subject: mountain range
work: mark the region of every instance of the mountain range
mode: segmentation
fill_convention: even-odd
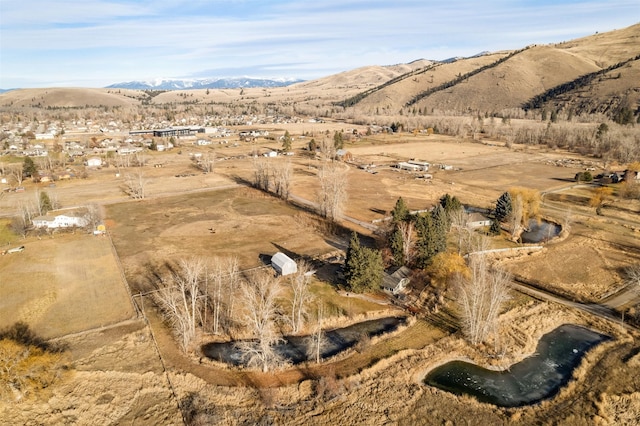
[[[229,78],[212,78],[190,79],[165,79],[161,78],[149,81],[134,81],[117,83],[107,86],[108,89],[115,88],[141,90],[181,90],[214,89],[247,88],[263,87],[267,88],[274,87],[283,87],[304,81],[300,79],[270,79],[243,77],[231,77]]]
[[[158,105],[187,103],[191,105],[217,103],[226,104],[236,102],[269,105],[295,105],[296,111],[310,115],[322,115],[331,112],[345,112],[352,117],[365,117],[426,114],[455,114],[521,116],[523,111],[540,110],[563,112],[567,115],[598,114],[612,118],[622,113],[636,121],[640,115],[640,23],[629,27],[558,43],[524,46],[519,49],[487,52],[464,58],[452,58],[443,61],[417,60],[404,64],[366,66],[309,81],[256,79],[246,78],[173,80],[159,79],[155,81],[122,83],[99,89],[72,88],[20,89],[0,94],[0,107],[61,107]]]

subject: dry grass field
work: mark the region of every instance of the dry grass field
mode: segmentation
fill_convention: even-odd
[[[287,251],[298,256],[312,257],[336,250],[335,243],[322,233],[319,222],[312,216],[289,205],[283,201],[271,197],[251,188],[234,188],[116,204],[107,206],[106,210],[108,227],[129,279],[134,279],[133,271],[147,264],[197,256],[237,256],[242,270],[263,265],[259,255],[272,255],[278,251]]]
[[[62,422],[95,423],[180,424],[179,403],[189,422],[228,424],[336,424],[444,424],[452,419],[473,419],[482,424],[590,423],[613,424],[637,406],[638,381],[627,373],[638,349],[626,332],[584,314],[517,296],[504,314],[505,334],[511,345],[506,358],[489,360],[465,344],[458,333],[450,335],[435,322],[421,320],[385,339],[376,340],[326,364],[305,366],[273,374],[234,369],[182,354],[146,298],[145,307],[150,326],[135,321],[111,328],[66,337],[77,373],[41,399],[26,401],[16,413],[0,402],[0,418],[18,425],[37,413],[49,413],[45,425]],[[401,195],[413,210],[432,206],[445,192],[459,197],[463,202],[488,208],[502,192],[515,185],[549,192],[543,214],[560,221],[569,209],[574,214],[570,236],[548,245],[541,253],[500,261],[522,278],[587,301],[596,301],[620,281],[620,269],[638,260],[637,235],[629,229],[639,206],[630,201],[606,208],[599,218],[587,204],[590,191],[569,182],[577,169],[552,166],[547,162],[571,156],[563,151],[509,149],[498,144],[472,142],[449,137],[404,135],[370,137],[345,145],[358,163],[376,163],[377,175],[349,166],[347,215],[367,222],[384,216]],[[261,266],[260,256],[280,251],[311,257],[343,249],[345,240],[328,233],[314,215],[239,183],[252,180],[251,158],[231,158],[252,152],[250,143],[231,148],[215,147],[218,160],[214,173],[204,174],[193,169],[187,152],[205,149],[196,147],[149,156],[148,164],[163,164],[163,168],[144,167],[149,196],[146,200],[128,200],[112,168],[90,171],[88,179],[57,183],[55,188],[42,187],[67,205],[93,201],[104,205],[105,220],[133,293],[146,285],[148,266],[183,257],[237,255],[242,268]],[[83,234],[56,234],[53,238],[27,239],[24,252],[0,257],[2,320],[24,319],[47,338],[119,322],[134,315],[107,240]],[[538,406],[515,409],[501,409],[423,386],[419,380],[427,370],[449,359],[464,357],[502,369],[532,352],[539,337],[561,323],[581,323],[618,337],[615,343],[590,354],[572,384],[557,397]],[[330,303],[335,313],[347,313],[346,322],[393,312],[391,307],[340,295],[328,283],[314,281],[312,292]],[[317,161],[300,150],[308,141],[297,137],[294,143],[292,194],[311,200],[315,200]],[[388,166],[412,158],[453,166],[453,170],[434,169],[430,182]],[[9,214],[19,201],[33,199],[37,184],[28,184],[26,194],[9,194],[0,200],[1,212]],[[278,148],[278,142],[260,140],[260,149]],[[88,320],[80,315],[88,311],[95,315]],[[57,410],[67,413],[64,421]],[[86,287],[87,282],[102,284]]]
[[[26,322],[39,335],[45,338],[51,338],[112,324],[134,317],[134,310],[122,274],[108,238],[95,237],[84,233],[58,234],[55,238],[31,239],[23,242],[26,250],[0,257],[0,285],[2,289],[0,300],[0,327],[4,328],[18,321]]]

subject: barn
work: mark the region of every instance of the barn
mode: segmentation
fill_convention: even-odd
[[[280,275],[284,276],[296,273],[297,271],[297,263],[282,252],[278,252],[272,256],[271,261],[272,266]]]

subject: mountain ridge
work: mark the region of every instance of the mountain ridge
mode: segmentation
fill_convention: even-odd
[[[158,78],[151,80],[137,80],[126,82],[115,83],[104,87],[111,90],[115,88],[122,89],[147,90],[182,90],[215,89],[250,88],[261,87],[285,87],[292,84],[303,82],[305,80],[293,78],[275,78],[271,79],[263,78],[241,77],[213,77],[209,78],[187,79]]]

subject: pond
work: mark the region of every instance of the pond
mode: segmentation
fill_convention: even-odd
[[[401,325],[406,324],[406,319],[401,317],[388,317],[379,319],[366,321],[354,324],[348,327],[326,331],[323,334],[324,341],[320,353],[322,359],[328,358],[354,346],[364,340],[396,330]],[[293,364],[299,364],[316,358],[308,354],[312,344],[309,336],[285,336],[283,341],[275,346],[275,351]],[[226,342],[222,343],[210,343],[202,346],[202,351],[204,355],[213,360],[224,362],[236,366],[246,365],[241,352],[237,347],[235,342]]]
[[[521,234],[521,241],[524,243],[536,243],[548,241],[559,234],[561,230],[561,226],[557,224],[543,220],[539,221],[532,219],[529,222],[527,230]]]
[[[488,370],[477,365],[461,361],[452,361],[430,371],[424,379],[424,383],[459,395],[464,394],[472,395],[480,401],[504,407],[516,407],[535,403],[553,396],[568,382],[583,356],[588,350],[601,342],[610,339],[607,336],[576,325],[566,324],[543,336],[537,346],[535,354],[512,366],[509,370],[503,371]]]

